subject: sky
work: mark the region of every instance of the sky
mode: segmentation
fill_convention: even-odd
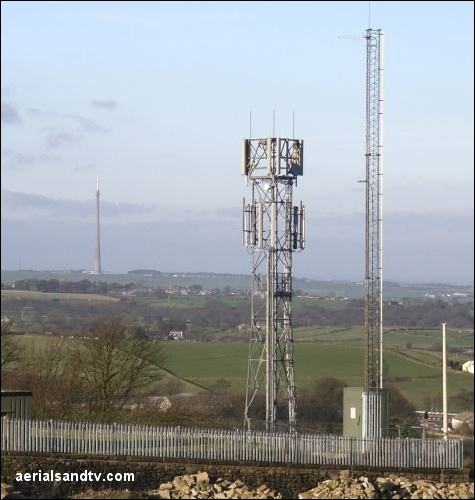
[[[365,41],[360,38],[368,27],[384,30],[384,274],[387,279],[410,282],[447,282],[473,284],[473,186],[474,2],[370,2],[325,2],[1,2],[1,105],[2,269],[92,269],[94,255],[96,175],[100,180],[102,219],[102,268],[113,273],[144,267],[163,270],[249,273],[251,260],[241,242],[241,203],[251,192],[240,172],[240,141],[250,135],[291,137],[293,114],[295,136],[304,139],[304,174],[294,191],[294,201],[302,200],[307,207],[307,248],[294,259],[294,274],[308,278],[362,280],[364,265],[364,185],[357,182],[365,176]]]

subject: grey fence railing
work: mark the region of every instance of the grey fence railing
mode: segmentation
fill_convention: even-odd
[[[1,424],[1,451],[48,452],[96,455],[124,455],[131,456],[232,461],[250,461],[322,465],[361,466],[366,467],[461,469],[463,465],[463,441],[458,439],[425,439],[403,438],[363,439],[345,436],[277,433],[272,434],[237,430],[220,430],[173,427],[153,427],[134,425],[102,424],[85,422],[41,421],[34,420],[2,419]]]

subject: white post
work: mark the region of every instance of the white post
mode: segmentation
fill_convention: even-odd
[[[380,29],[379,34],[379,78],[380,88],[378,116],[379,122],[379,135],[378,140],[379,148],[378,152],[379,156],[378,193],[379,199],[378,207],[379,209],[378,217],[379,253],[379,260],[378,264],[379,268],[379,342],[380,359],[379,362],[380,374],[379,372],[380,380],[379,388],[383,389],[383,101],[383,73],[384,67],[383,60],[383,33]]]
[[[447,439],[448,428],[447,407],[447,376],[446,372],[447,368],[446,349],[446,325],[445,321],[442,325],[442,336],[443,358],[443,423],[442,430],[444,435],[444,439]]]

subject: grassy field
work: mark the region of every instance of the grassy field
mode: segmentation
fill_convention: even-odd
[[[248,343],[228,342],[168,342],[164,344],[167,357],[165,366],[167,380],[175,378],[182,381],[186,391],[195,392],[202,386],[212,389],[218,381],[229,383],[229,391],[244,392],[246,384],[248,347]],[[363,350],[356,346],[316,343],[296,343],[295,348],[295,368],[298,391],[310,390],[319,377],[334,377],[342,380],[350,386],[361,386],[363,381]],[[386,378],[406,396],[417,408],[422,405],[424,397],[429,394],[434,396],[442,393],[442,373],[439,365],[435,365],[437,358],[424,356],[419,353],[413,358],[414,349],[401,352],[387,350],[384,355]],[[473,391],[473,376],[449,369],[448,376],[448,388],[450,396],[462,390]],[[18,336],[23,346],[34,344],[38,347],[46,347],[51,340],[50,336]],[[75,342],[75,339],[65,339],[64,342]]]
[[[243,303],[250,304],[250,297],[232,296],[228,296],[216,298],[217,297],[196,295],[188,296],[174,296],[172,295],[165,298],[147,297],[138,297],[136,301],[152,307],[175,307],[179,308],[202,307],[211,302],[218,300],[220,302],[233,307]]]
[[[298,313],[301,309],[309,307],[316,305],[323,308],[333,310],[342,310],[346,308],[348,304],[346,300],[339,300],[335,299],[321,298],[301,296],[296,296],[298,297],[293,298],[292,303],[293,312]]]
[[[118,298],[95,294],[65,293],[61,293],[32,291],[10,290],[2,290],[1,294],[3,297],[33,300],[39,300],[43,301],[48,300],[65,302],[74,301],[84,301],[107,302],[119,302]]]
[[[425,330],[412,329],[404,330],[398,330],[389,330],[384,333],[384,344],[388,347],[404,348],[409,343],[414,347],[426,348],[439,344],[441,347],[442,339],[441,329]],[[474,337],[473,332],[464,330],[448,330],[447,337],[447,348],[474,348]]]
[[[210,388],[217,380],[222,379],[230,383],[230,390],[242,391],[246,385],[248,345],[244,343],[188,343],[167,343],[166,350],[168,357],[167,366],[179,376]],[[295,367],[297,386],[299,390],[309,390],[317,378],[326,376],[339,378],[351,386],[360,386],[363,382],[363,368],[364,364],[363,349],[342,345],[310,344],[296,344],[295,349]],[[419,360],[409,358],[397,352],[387,351],[384,357],[387,366],[386,375],[393,385],[399,389],[415,406],[420,406],[426,394],[434,395],[442,393],[442,373],[439,367],[428,365]],[[463,389],[469,391],[473,390],[473,377],[463,373],[449,370],[448,377],[448,387],[452,395]]]
[[[383,336],[383,341],[385,348],[409,349],[413,348],[428,349],[440,344],[441,347],[442,335],[440,329],[389,329],[384,331]],[[361,345],[364,337],[364,327],[343,328],[333,327],[313,327],[294,328],[294,335],[296,342],[315,342],[336,343],[350,345]],[[472,331],[464,330],[447,330],[447,348],[474,348],[474,335]]]
[[[219,297],[192,295],[190,296],[170,296],[166,298],[146,297],[138,297],[136,301],[155,307],[161,307],[165,306],[170,307],[198,307],[203,306],[210,302],[218,300],[220,302],[232,307],[242,304],[250,304],[250,296],[227,296]],[[294,314],[298,314],[302,309],[309,308],[316,305],[323,308],[331,310],[342,310],[346,308],[348,304],[343,300],[321,299],[305,297],[295,297],[292,302],[292,309]]]
[[[216,300],[229,306],[234,307],[243,304],[250,304],[250,297],[246,296],[225,296],[221,297],[192,295],[187,296],[171,295],[165,298],[149,297],[134,297],[134,300],[145,305],[153,307],[174,307],[179,308],[202,307],[211,302]],[[105,295],[95,294],[43,292],[39,291],[7,290],[1,290],[2,297],[24,298],[22,299],[39,300],[72,301],[76,300],[85,301],[101,301],[118,302],[118,298]],[[343,300],[321,299],[305,297],[295,297],[293,301],[293,312],[297,314],[300,310],[316,305],[323,308],[333,310],[344,310],[347,306],[347,302]]]
[[[145,297],[141,297],[137,298],[137,301],[145,305],[153,307],[174,307],[181,308],[200,307],[206,304],[209,299],[205,297],[197,296],[192,299],[189,297],[174,296],[170,296],[166,298]]]
[[[337,327],[313,327],[309,327],[293,328],[295,342],[323,342],[328,343],[355,344],[360,345],[363,339],[364,329],[360,327],[347,328]]]

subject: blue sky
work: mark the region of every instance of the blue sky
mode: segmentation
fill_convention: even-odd
[[[293,196],[306,204],[310,220],[308,249],[294,261],[301,275],[355,279],[362,274],[362,232],[347,229],[359,227],[364,206],[362,185],[356,182],[364,176],[365,41],[342,39],[338,36],[363,34],[368,25],[368,2],[6,2],[1,3],[2,174],[2,253],[2,268],[17,268],[19,256],[26,267],[91,267],[93,246],[88,224],[93,224],[89,206],[94,197],[96,175],[100,176],[102,198],[113,232],[104,227],[104,269],[123,271],[140,266],[181,269],[180,261],[197,270],[241,272],[250,267],[246,253],[240,246],[240,202],[249,191],[239,173],[240,139],[249,135],[249,111],[252,110],[252,135],[264,136],[272,133],[272,112],[276,113],[276,135],[291,135],[291,115],[295,112],[295,135],[305,140],[305,172]],[[394,279],[448,280],[473,283],[473,2],[371,2],[371,23],[385,32],[385,65],[384,186],[386,275]],[[169,220],[202,224],[203,230],[194,241],[205,246],[209,262],[197,251],[179,254],[168,247],[142,252],[113,252],[117,243],[111,234],[144,239],[149,231],[165,231]],[[61,223],[83,223],[85,244],[80,254],[75,247],[59,255],[49,251],[30,253],[27,227],[41,227],[51,241],[59,241]],[[24,223],[21,241],[12,226]],[[183,246],[190,228],[182,227]],[[230,246],[223,256],[223,243]]]

